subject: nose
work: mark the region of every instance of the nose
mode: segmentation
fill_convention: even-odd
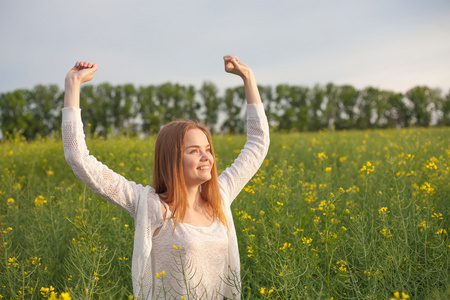
[[[207,151],[202,151],[201,154],[201,160],[204,161],[208,160],[210,156],[210,153],[206,152]]]

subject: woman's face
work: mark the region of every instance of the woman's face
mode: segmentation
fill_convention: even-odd
[[[202,130],[198,129],[192,129],[187,131],[184,141],[183,150],[183,169],[185,182],[187,187],[192,186],[199,185],[211,179],[211,171],[214,164],[214,160],[211,152],[210,145],[206,136]]]

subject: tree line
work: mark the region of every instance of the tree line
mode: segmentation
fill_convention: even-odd
[[[359,90],[350,85],[335,85],[331,83],[312,87],[283,84],[275,86],[258,86],[272,130],[277,131],[316,131],[326,129],[337,129],[401,128],[413,126],[450,126],[450,91],[445,96],[440,89],[423,86],[417,86],[404,93],[382,90],[372,87]],[[170,83],[136,87],[132,84],[118,85],[114,86],[108,83],[82,86],[80,96],[83,122],[88,125],[86,129],[87,133],[106,136],[111,133],[119,133],[151,135],[157,133],[164,124],[175,119],[185,118],[197,120],[207,125],[213,133],[243,133],[245,126],[245,93],[243,87],[226,88],[222,93],[217,86],[210,82],[204,82],[199,88]],[[64,93],[57,85],[37,85],[32,90],[22,89],[0,94],[0,128],[4,136],[11,134],[20,134],[30,140],[38,136],[48,136],[60,130]]]

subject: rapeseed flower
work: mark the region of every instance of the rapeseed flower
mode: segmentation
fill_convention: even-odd
[[[44,205],[45,204],[47,204],[47,200],[41,195],[39,195],[39,196],[35,198],[34,203],[35,203],[35,207],[39,208],[40,207]]]
[[[291,243],[289,243],[285,242],[282,247],[281,247],[278,249],[284,252],[286,252],[286,249],[288,249],[292,250],[291,245]]]
[[[384,228],[379,232],[382,234],[382,235],[388,238],[392,237],[391,231]]]
[[[401,294],[397,291],[398,292],[394,292],[393,295],[395,297],[391,297],[390,300],[396,300],[398,299],[403,300],[411,298],[408,296],[410,295],[408,295],[403,292]]]
[[[362,168],[361,168],[359,172],[366,173],[367,175],[374,171],[375,167],[372,165],[370,161],[367,161],[365,165],[364,164]]]
[[[427,224],[426,220],[423,220],[422,222],[418,224],[418,229],[419,227],[421,232],[423,232],[424,228],[425,230],[429,228],[431,226],[427,225]]]
[[[318,153],[318,155],[317,155],[319,159],[323,161],[327,159],[328,159],[328,157],[325,153],[321,152],[322,153]]]
[[[437,235],[442,234],[443,234],[447,235],[447,231],[444,229],[439,229],[436,233]]]
[[[302,239],[302,243],[306,245],[310,246],[311,242],[312,242],[312,238],[308,238],[304,237]]]
[[[390,212],[386,210],[389,208],[385,207],[382,207],[378,210],[379,214],[385,214],[386,212],[386,214]]]

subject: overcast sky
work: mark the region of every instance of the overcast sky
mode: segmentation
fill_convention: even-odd
[[[331,82],[337,84],[350,84],[360,89],[371,86],[386,90],[403,92],[417,85],[441,88],[446,94],[450,89],[450,1],[382,0],[367,1],[357,0],[304,1],[300,0],[243,0],[239,1],[211,0],[167,0],[161,1],[141,0],[40,0],[0,0],[0,92],[12,91],[19,88],[31,88],[38,84],[57,84],[63,86],[65,74],[77,60],[86,60],[98,63],[99,68],[92,83],[109,82],[113,84],[133,83],[137,86],[169,82],[200,86],[203,81],[211,81],[220,87],[233,87],[241,83],[238,78],[223,71],[222,55],[233,53],[253,68],[258,83],[272,86],[282,83],[309,86]]]

